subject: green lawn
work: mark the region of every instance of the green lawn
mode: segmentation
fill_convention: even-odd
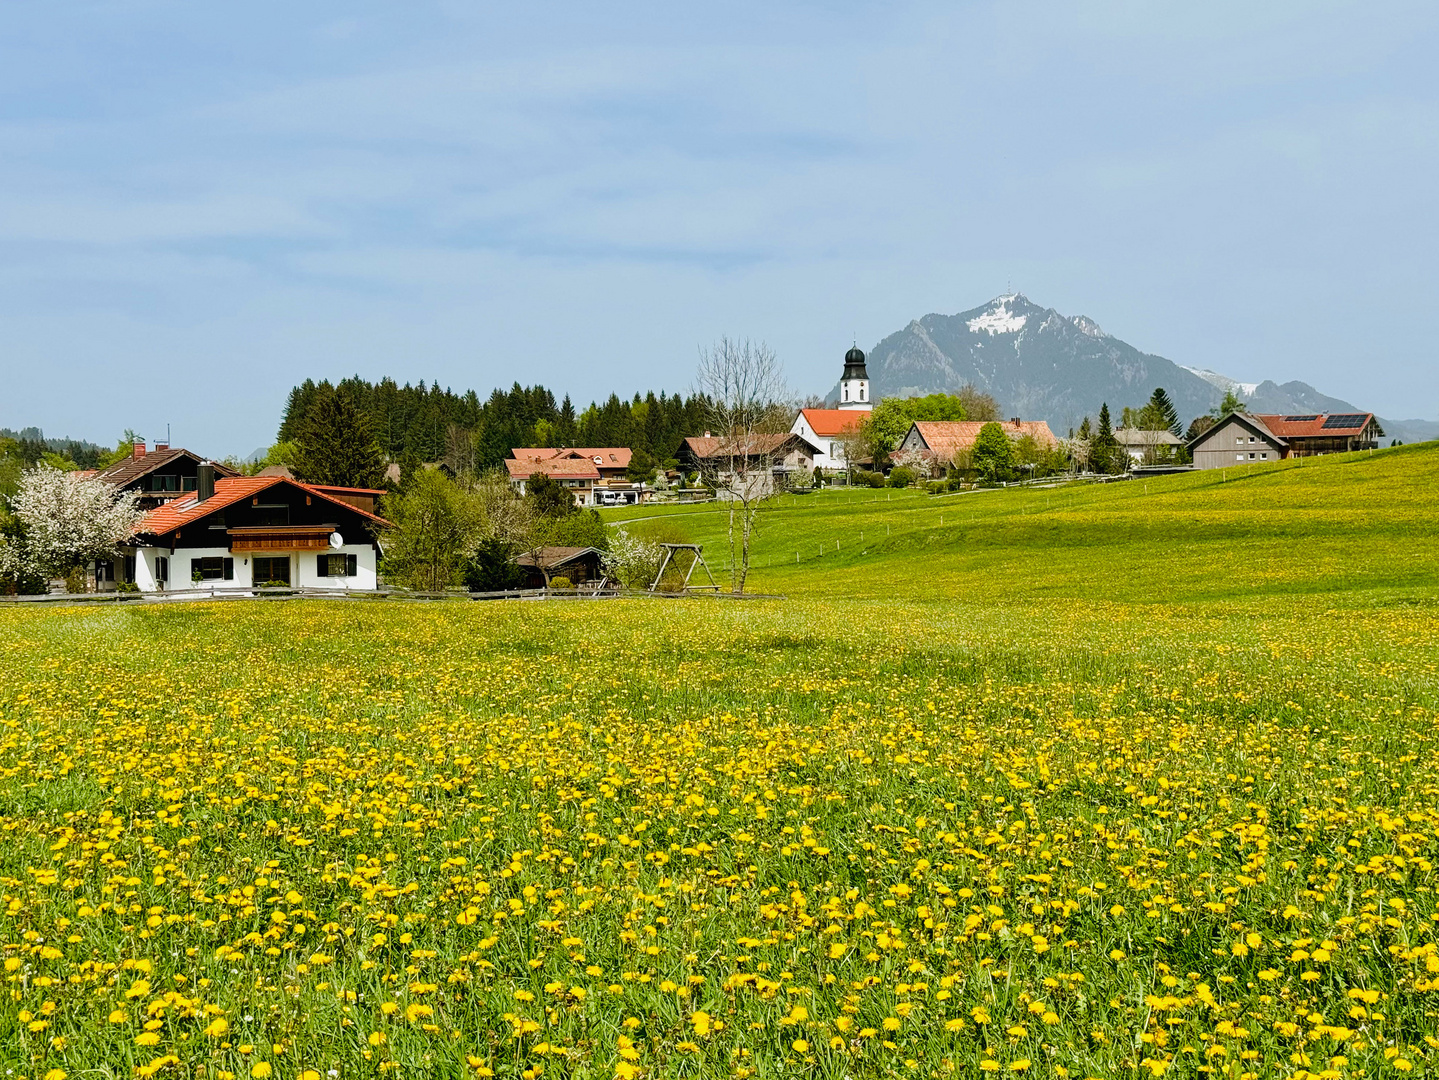
[[[758,519],[749,589],[793,596],[951,598],[993,602],[1038,598],[1094,598],[1130,602],[1198,602],[1272,595],[1355,594],[1400,600],[1432,587],[1439,562],[1439,532],[1435,526],[1439,493],[1439,443],[1374,452],[1116,483],[982,491],[934,497],[915,491],[830,490],[776,500]],[[717,574],[726,564],[726,511],[714,503],[683,507],[639,507],[603,512],[612,524],[646,518],[637,528],[652,528],[656,522],[702,545]]]

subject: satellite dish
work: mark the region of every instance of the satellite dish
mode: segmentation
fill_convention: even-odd
[[[340,532],[336,531],[330,534],[329,539],[329,546],[334,549],[339,549],[343,547],[344,540]]]
[[[603,458],[599,455],[595,455],[593,458],[593,462],[597,465],[603,465]]]

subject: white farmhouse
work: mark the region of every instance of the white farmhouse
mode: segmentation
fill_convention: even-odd
[[[271,582],[306,588],[373,589],[377,586],[378,530],[389,523],[355,503],[364,501],[347,489],[325,489],[281,476],[239,476],[216,479],[209,463],[199,465],[196,489],[164,503],[145,515],[125,556],[127,577],[142,591],[200,589],[248,589]]]

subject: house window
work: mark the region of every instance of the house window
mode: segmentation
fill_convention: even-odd
[[[169,578],[169,561],[167,556],[156,556],[155,561],[155,579],[158,584],[164,584],[168,582]]]
[[[96,562],[95,579],[97,585],[105,582],[109,582],[113,583],[115,579],[113,564],[108,562]]]
[[[356,554],[335,553],[323,553],[317,556],[317,572],[320,577],[352,577],[356,575],[358,570]]]
[[[290,562],[290,556],[260,556],[253,559],[252,582],[257,585],[262,585],[268,582],[280,582],[287,585],[291,583]]]
[[[1256,441],[1255,437],[1251,436],[1248,438],[1248,442],[1252,444]]]
[[[1238,445],[1242,445],[1244,441],[1242,436],[1240,437],[1236,437],[1235,442]]]
[[[1245,460],[1244,454],[1239,452],[1236,456],[1237,460],[1241,461]]]
[[[255,526],[272,527],[283,527],[290,525],[290,506],[286,503],[270,503],[266,504],[254,503],[253,508],[252,521]]]
[[[124,575],[123,580],[127,583],[133,584],[135,582],[136,562],[135,556],[131,555],[124,556]]]
[[[847,386],[843,389],[843,400],[848,402],[849,398],[849,390]]]
[[[1255,459],[1256,455],[1254,452],[1250,452],[1248,456],[1250,460]]]
[[[150,478],[150,490],[156,492],[179,492],[179,477],[171,474],[153,474]]]
[[[860,392],[860,397],[862,401],[866,399],[867,392],[867,388],[861,383]]]
[[[202,581],[223,580],[233,580],[233,558],[225,557],[207,557],[205,558],[191,559],[191,576],[193,581],[198,574],[198,580]]]
[[[1263,459],[1267,459],[1268,455],[1267,452],[1262,452],[1260,456],[1262,460]]]

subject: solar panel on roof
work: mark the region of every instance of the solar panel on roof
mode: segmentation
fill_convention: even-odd
[[[1316,413],[1309,415],[1287,415],[1283,417],[1283,422],[1312,422],[1320,419]]]
[[[1328,416],[1322,426],[1323,429],[1344,428],[1352,428],[1361,426],[1367,418],[1367,414],[1339,414]]]

